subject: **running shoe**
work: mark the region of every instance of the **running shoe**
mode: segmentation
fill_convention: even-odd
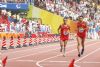
[[[78,57],[80,57],[81,56],[79,52]]]
[[[84,52],[84,49],[82,49],[81,54],[82,56]]]
[[[61,47],[60,52],[62,52],[62,48]]]

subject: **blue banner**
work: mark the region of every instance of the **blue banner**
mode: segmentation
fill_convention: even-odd
[[[28,4],[24,3],[0,3],[0,8],[2,9],[15,10],[28,10]]]

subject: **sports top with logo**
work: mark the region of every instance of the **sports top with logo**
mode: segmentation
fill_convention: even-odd
[[[85,22],[83,20],[82,22],[78,22],[77,25],[78,30],[77,35],[82,38],[85,38],[86,36],[87,26]]]
[[[60,38],[60,39],[64,41],[67,40],[68,40],[69,36],[69,32],[67,31],[71,28],[67,25],[62,24],[60,27],[61,28],[60,33],[61,33]]]

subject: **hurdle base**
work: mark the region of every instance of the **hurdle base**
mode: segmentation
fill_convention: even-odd
[[[2,47],[1,50],[7,50],[7,48],[6,47]]]
[[[23,47],[27,47],[27,45],[25,44],[23,44]]]
[[[40,44],[36,42],[35,44],[34,42],[34,46],[38,46]]]
[[[38,44],[42,44],[40,41]]]
[[[32,46],[34,44],[29,44],[29,46]]]
[[[17,48],[21,48],[21,45],[20,44],[15,47]]]
[[[9,49],[14,49],[14,46],[10,46]]]

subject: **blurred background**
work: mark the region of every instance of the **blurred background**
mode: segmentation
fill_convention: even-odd
[[[58,34],[57,32],[57,28],[58,28],[60,24],[62,24],[63,21],[61,20],[65,17],[70,17],[68,21],[67,19],[68,24],[71,26],[71,33],[75,33],[77,19],[79,16],[83,16],[83,20],[88,24],[89,28],[89,30],[95,30],[98,35],[99,35],[100,31],[100,0],[0,0],[0,32],[2,33],[6,32],[7,33],[21,33],[26,34],[24,33],[30,34],[47,33],[54,34]],[[87,33],[91,34],[90,32]],[[94,35],[93,33],[92,35]]]

